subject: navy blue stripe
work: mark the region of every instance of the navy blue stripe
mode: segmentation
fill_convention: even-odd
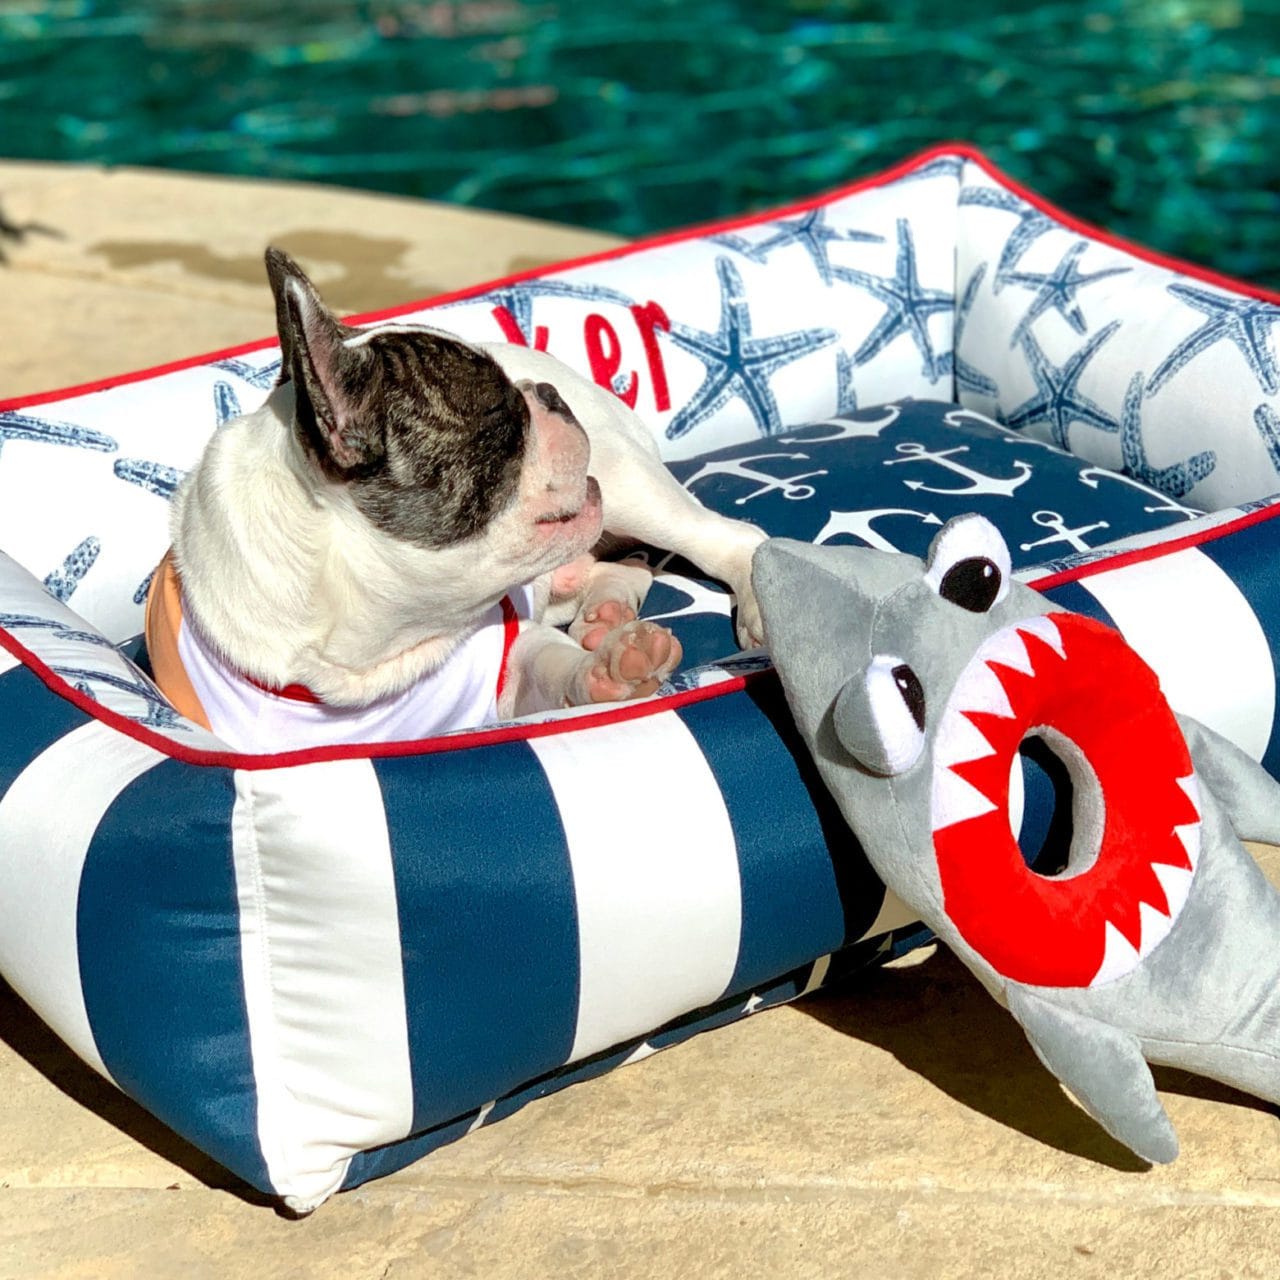
[[[885,891],[821,781],[796,729],[779,682],[772,676],[754,682],[747,690],[683,708],[678,713],[699,744],[723,793],[737,844],[742,888],[742,930],[738,961],[727,991],[747,990],[833,950],[864,932],[879,912]]]
[[[67,700],[54,694],[25,666],[18,666],[0,677],[0,780],[0,797],[34,758],[63,736],[86,723],[89,717]]]
[[[1247,600],[1266,635],[1274,670],[1280,680],[1280,575],[1277,571],[1277,561],[1280,550],[1280,518],[1274,518],[1236,530],[1228,536],[1204,543],[1198,549],[1228,575]],[[1274,777],[1280,777],[1280,735],[1277,717],[1273,717],[1271,735],[1262,760],[1263,767]]]
[[[260,1191],[273,1191],[257,1137],[257,1102],[242,981],[240,932],[231,835],[234,790],[231,771],[163,761],[126,788],[104,815],[88,850],[80,885],[77,932],[84,1000],[94,1038],[107,1069],[120,1086],[165,1123]]]
[[[1043,593],[1052,602],[1069,611],[1087,616],[1116,628],[1116,622],[1103,607],[1094,595],[1077,581],[1072,581],[1053,587]]]
[[[522,742],[423,757],[374,760],[388,819],[400,921],[416,1130],[440,1124],[564,1063],[571,1051],[578,1008],[579,958],[576,905],[567,847],[551,787],[531,750]]]
[[[602,1076],[622,1065],[644,1042],[655,1048],[665,1048],[744,1017],[747,995],[743,993],[683,1016],[649,1036],[639,1038],[531,1080],[522,1080],[519,1087],[498,1099],[485,1118],[485,1128],[515,1113],[529,1103],[552,1094],[568,1086]],[[343,1185],[344,1190],[398,1170],[431,1152],[466,1135],[478,1116],[475,1109],[409,1138],[354,1156]],[[751,1006],[756,1010],[793,1000],[806,983],[812,967],[806,966],[760,987]]]
[[[746,1015],[749,995],[751,1010],[757,1012],[795,999],[807,984],[813,968],[808,965],[686,1015],[645,1036],[527,1082],[497,1101],[485,1117],[484,1128],[498,1122],[533,1102],[569,1086],[599,1077],[623,1065],[643,1043],[657,1050],[673,1046],[702,1033],[736,1022]],[[467,1135],[479,1115],[474,1109],[445,1123],[401,1141],[357,1154],[351,1161],[342,1189],[348,1189],[401,1169],[424,1156]],[[923,926],[889,935],[894,945],[878,940],[852,946],[832,957],[825,982],[842,982],[873,965],[929,942],[933,936]]]

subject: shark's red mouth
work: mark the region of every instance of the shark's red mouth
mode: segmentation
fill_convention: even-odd
[[[933,839],[946,912],[964,939],[1001,975],[1025,984],[1074,987],[1098,985],[1126,974],[1166,936],[1186,899],[1199,851],[1200,819],[1195,776],[1186,742],[1153,673],[1113,629],[1075,614],[1057,613],[1024,620],[991,636],[960,675],[940,724],[934,748],[932,788]],[[1074,829],[1068,866],[1059,876],[1041,876],[1027,866],[1009,825],[1010,772],[1022,739],[1039,734],[1061,755],[1075,784]]]

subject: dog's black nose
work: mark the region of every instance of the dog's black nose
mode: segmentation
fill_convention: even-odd
[[[535,385],[534,392],[541,405],[549,411],[563,417],[570,422],[576,423],[577,419],[554,385],[547,382],[540,382]]]

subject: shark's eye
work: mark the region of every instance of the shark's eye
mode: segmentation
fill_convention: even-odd
[[[918,729],[923,732],[925,725],[925,701],[923,689],[918,678],[909,665],[902,663],[890,670],[890,675]]]
[[[966,515],[948,522],[931,545],[926,565],[925,581],[943,599],[973,613],[985,613],[1003,601],[1008,594],[1011,571],[1009,552],[1000,534],[990,522],[978,515]]]
[[[836,737],[849,753],[868,770],[882,776],[895,776],[911,768],[921,755],[925,739],[926,700],[921,682],[909,665],[893,655],[877,655],[862,674],[849,679],[837,698],[832,712]]]
[[[939,585],[939,596],[970,611],[980,613],[987,612],[994,604],[1004,581],[997,565],[985,557],[970,557],[956,563],[945,573]]]

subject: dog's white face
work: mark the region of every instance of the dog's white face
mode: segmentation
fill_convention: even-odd
[[[526,380],[515,385],[490,356],[451,335],[420,325],[392,323],[357,331],[342,324],[328,310],[300,268],[276,249],[267,256],[282,346],[282,376],[295,386],[294,432],[303,452],[330,485],[340,485],[372,538],[386,538],[455,566],[480,599],[530,581],[589,550],[599,538],[604,517],[599,486],[589,477],[590,447],[585,433],[554,385]]]
[[[599,483],[589,474],[590,448],[586,434],[550,384],[517,383],[529,413],[529,432],[513,500],[493,516],[483,538],[511,585],[529,581],[590,550],[600,538],[603,524],[603,506]]]

